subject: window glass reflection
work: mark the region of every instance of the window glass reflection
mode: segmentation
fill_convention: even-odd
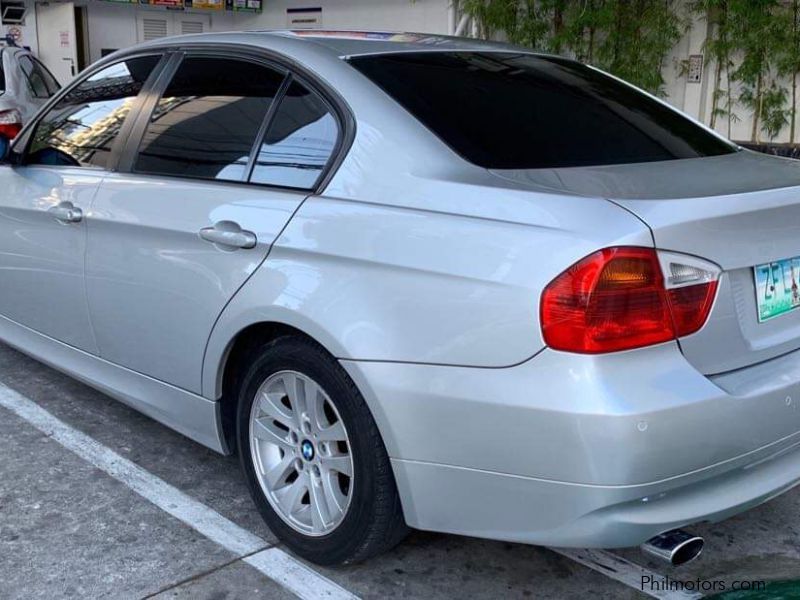
[[[338,134],[337,122],[321,99],[298,82],[292,82],[260,147],[251,179],[252,182],[287,187],[309,189],[314,187],[333,151]]]
[[[259,130],[284,78],[284,74],[261,65],[239,60],[205,57],[194,57],[184,60],[155,108],[140,148],[134,169],[136,172],[199,178],[237,181],[244,180],[247,164]]]
[[[158,55],[130,59],[111,66],[95,74],[70,91],[39,123],[32,137],[27,162],[33,164],[106,167],[113,143],[138,94],[159,60]]]

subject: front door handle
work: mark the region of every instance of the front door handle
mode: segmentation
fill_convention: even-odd
[[[83,218],[83,214],[81,209],[74,206],[70,201],[64,201],[55,206],[51,207],[48,211],[57,220],[62,223],[77,223],[81,222]]]
[[[257,244],[257,237],[255,233],[244,230],[236,223],[231,221],[220,221],[213,226],[201,229],[199,233],[200,237],[204,240],[226,248],[230,248],[253,249]]]

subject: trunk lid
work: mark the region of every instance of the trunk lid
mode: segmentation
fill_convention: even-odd
[[[624,165],[524,171],[495,171],[499,175],[525,185],[583,195],[602,196],[635,214],[651,228],[656,248],[693,255],[714,262],[723,269],[716,301],[708,321],[700,331],[679,341],[688,360],[703,373],[714,374],[729,371],[767,360],[800,348],[800,308],[760,322],[757,310],[757,288],[753,271],[755,266],[800,256],[800,162],[742,151],[734,154],[704,158]],[[800,285],[800,270],[787,269],[782,282],[776,282],[777,294],[794,283]]]

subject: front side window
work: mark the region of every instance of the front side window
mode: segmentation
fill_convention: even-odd
[[[260,145],[251,179],[252,182],[293,188],[310,189],[317,183],[334,150],[338,135],[337,121],[321,98],[295,80],[288,88]]]
[[[735,147],[710,133],[686,117],[648,96],[590,67],[565,59],[518,53],[477,52],[422,52],[356,57],[349,62],[386,92],[462,157],[480,167],[498,169],[535,169],[645,162],[709,156],[735,152]]]
[[[285,77],[284,73],[262,65],[242,60],[201,56],[185,58],[157,104],[143,138],[134,167],[134,172],[164,175],[234,181],[241,181],[245,178],[250,155],[260,128]]]
[[[126,60],[108,67],[89,77],[70,90],[38,123],[32,135],[26,160],[27,164],[37,164],[96,167],[103,168],[107,166],[113,143],[144,84],[160,60],[160,56],[145,56]]]

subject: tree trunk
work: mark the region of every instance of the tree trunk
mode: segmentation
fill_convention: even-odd
[[[553,48],[553,51],[557,54],[561,53],[561,47],[563,27],[564,26],[563,17],[563,6],[560,2],[554,7],[553,20],[553,37],[555,41]]]
[[[712,107],[710,123],[710,127],[714,129],[716,125],[717,115],[719,104],[719,99],[722,74],[722,61],[718,58],[715,67],[715,74],[714,85],[712,91]]]
[[[622,0],[617,0],[615,4],[615,24],[613,54],[613,58],[612,63],[613,67],[612,72],[615,72],[617,66],[620,53],[620,43],[622,36],[623,15]]]
[[[726,104],[727,126],[727,136],[729,140],[732,135],[732,118],[733,120],[732,107],[731,80],[730,71],[730,57],[726,52],[725,56],[726,74]]]
[[[792,103],[790,121],[790,143],[794,143],[796,130],[797,104],[797,77],[798,73],[797,64],[794,64],[792,75]],[[798,48],[800,48],[800,0],[794,0],[792,5],[793,11],[793,32],[794,50],[795,58],[797,58]]]
[[[753,119],[751,137],[751,141],[755,143],[759,143],[759,124],[762,113],[763,107],[762,81],[763,77],[760,73],[757,80],[755,97],[756,105],[754,112]]]
[[[797,71],[794,71],[792,75],[792,104],[790,120],[790,143],[794,143],[795,141],[796,124],[797,106]]]

